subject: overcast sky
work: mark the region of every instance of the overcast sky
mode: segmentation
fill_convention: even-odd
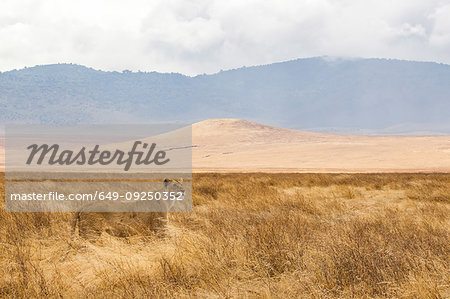
[[[442,62],[450,65],[450,0],[441,1],[429,0],[288,0],[249,1],[245,0],[162,0],[126,1],[106,0],[102,1],[90,0],[73,1],[53,0],[0,0],[0,71],[37,65],[64,62],[80,64],[104,70],[133,70],[169,72],[178,72],[190,75],[216,72],[220,70],[314,56],[379,57]]]

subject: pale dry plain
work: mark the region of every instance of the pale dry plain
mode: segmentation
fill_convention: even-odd
[[[336,173],[349,172],[364,172],[368,173],[379,172],[450,172],[450,136],[359,136],[315,133],[274,127],[243,120],[231,119],[212,119],[193,124],[192,129],[192,163],[194,172],[332,172]],[[0,170],[4,169],[4,149],[0,141]]]
[[[193,165],[194,171],[252,172],[256,171],[269,172],[334,172],[338,173],[347,172],[450,172],[450,136],[355,136],[314,133],[273,127],[243,120],[229,119],[213,119],[194,124],[192,129],[193,141]]]

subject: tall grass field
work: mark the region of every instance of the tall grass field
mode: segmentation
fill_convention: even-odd
[[[450,174],[194,174],[193,179],[193,211],[189,213],[170,213],[167,233],[163,237],[146,233],[140,233],[127,237],[117,237],[104,233],[94,243],[71,233],[72,213],[5,213],[4,208],[4,174],[1,175],[0,191],[2,202],[0,213],[0,297],[60,297],[71,298],[132,297],[163,298],[170,297],[248,298],[450,298]]]

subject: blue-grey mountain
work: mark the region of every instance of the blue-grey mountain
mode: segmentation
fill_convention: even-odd
[[[192,122],[212,118],[233,118],[246,119],[283,127],[299,129],[311,128],[331,132],[343,129],[356,131],[362,129],[380,131],[389,128],[394,131],[420,131],[450,133],[450,66],[436,63],[378,59],[345,59],[309,58],[252,67],[245,67],[209,75],[190,77],[174,73],[169,74],[153,72],[106,72],[71,64],[46,65],[0,73],[0,123],[121,123],[174,122]]]

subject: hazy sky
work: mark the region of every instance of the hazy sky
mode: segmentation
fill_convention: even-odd
[[[179,72],[187,74],[210,73],[237,67],[264,64],[303,57],[319,56],[378,57],[433,61],[450,64],[450,0],[441,1],[427,0],[288,0],[249,1],[245,0],[164,0],[126,1],[106,0],[102,1],[90,0],[67,1],[63,0],[0,0],[0,71],[29,66],[62,62],[71,62],[105,70],[133,70],[169,72]]]

